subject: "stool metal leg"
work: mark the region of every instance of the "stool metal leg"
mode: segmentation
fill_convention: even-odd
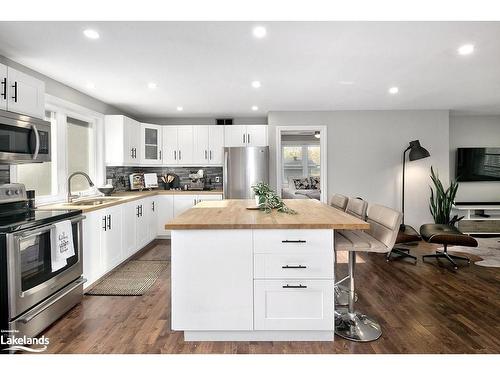
[[[381,330],[380,326],[377,322],[365,315],[354,310],[355,294],[354,269],[355,268],[356,256],[355,251],[349,251],[349,282],[350,286],[349,291],[349,296],[348,307],[339,309],[335,319],[335,333],[339,336],[352,341],[365,342],[376,340],[381,336]]]
[[[350,278],[348,274],[347,276],[335,282],[334,287],[334,294],[335,306],[346,306],[348,305],[349,297],[349,288],[341,284]],[[337,253],[336,251],[334,252],[335,266],[337,266]],[[357,294],[355,294],[355,302],[358,299]],[[337,272],[335,272],[335,275],[337,275]]]

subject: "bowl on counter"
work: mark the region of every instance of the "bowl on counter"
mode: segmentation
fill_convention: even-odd
[[[100,187],[99,186],[98,191],[102,193],[106,196],[110,196],[113,191],[114,191],[114,187],[110,186],[112,187],[104,186],[106,187]]]

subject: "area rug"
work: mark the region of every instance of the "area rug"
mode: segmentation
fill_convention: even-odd
[[[106,276],[88,291],[84,294],[90,295],[109,296],[141,296],[153,285],[158,278],[161,272],[165,270],[168,265],[168,261],[140,260],[131,260]]]
[[[474,262],[477,265],[487,267],[500,267],[500,240],[499,236],[494,238],[476,238],[479,246],[475,248],[471,247],[454,246],[448,248],[448,251],[453,252],[457,252],[466,253],[480,257],[482,260]],[[444,250],[441,246],[438,250]]]

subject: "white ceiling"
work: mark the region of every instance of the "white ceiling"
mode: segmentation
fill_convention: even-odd
[[[228,115],[238,116],[263,115],[272,110],[431,109],[442,109],[493,114],[500,114],[500,22],[197,22],[0,22],[0,54],[138,117],[154,117]],[[456,48],[465,43],[474,43],[475,54],[467,56],[457,56]],[[267,37],[258,40],[252,36],[252,26],[262,23],[267,29]],[[100,40],[88,40],[81,32],[91,27],[100,33]],[[389,95],[387,91],[390,86],[399,86],[399,95]],[[261,80],[262,86],[259,90],[251,87],[251,80]],[[147,83],[153,81],[159,85],[155,90],[147,89]],[[91,91],[85,87],[89,81],[96,85]],[[353,81],[353,85],[342,85],[340,81]],[[176,106],[183,106],[184,112],[176,112]],[[253,105],[260,107],[256,113],[250,109]]]

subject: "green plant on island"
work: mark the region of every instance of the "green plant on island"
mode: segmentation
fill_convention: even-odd
[[[252,190],[258,198],[258,205],[259,209],[269,214],[275,208],[278,212],[282,212],[288,214],[297,214],[296,211],[286,206],[284,202],[269,185],[263,182],[260,182],[253,186],[252,185]]]

